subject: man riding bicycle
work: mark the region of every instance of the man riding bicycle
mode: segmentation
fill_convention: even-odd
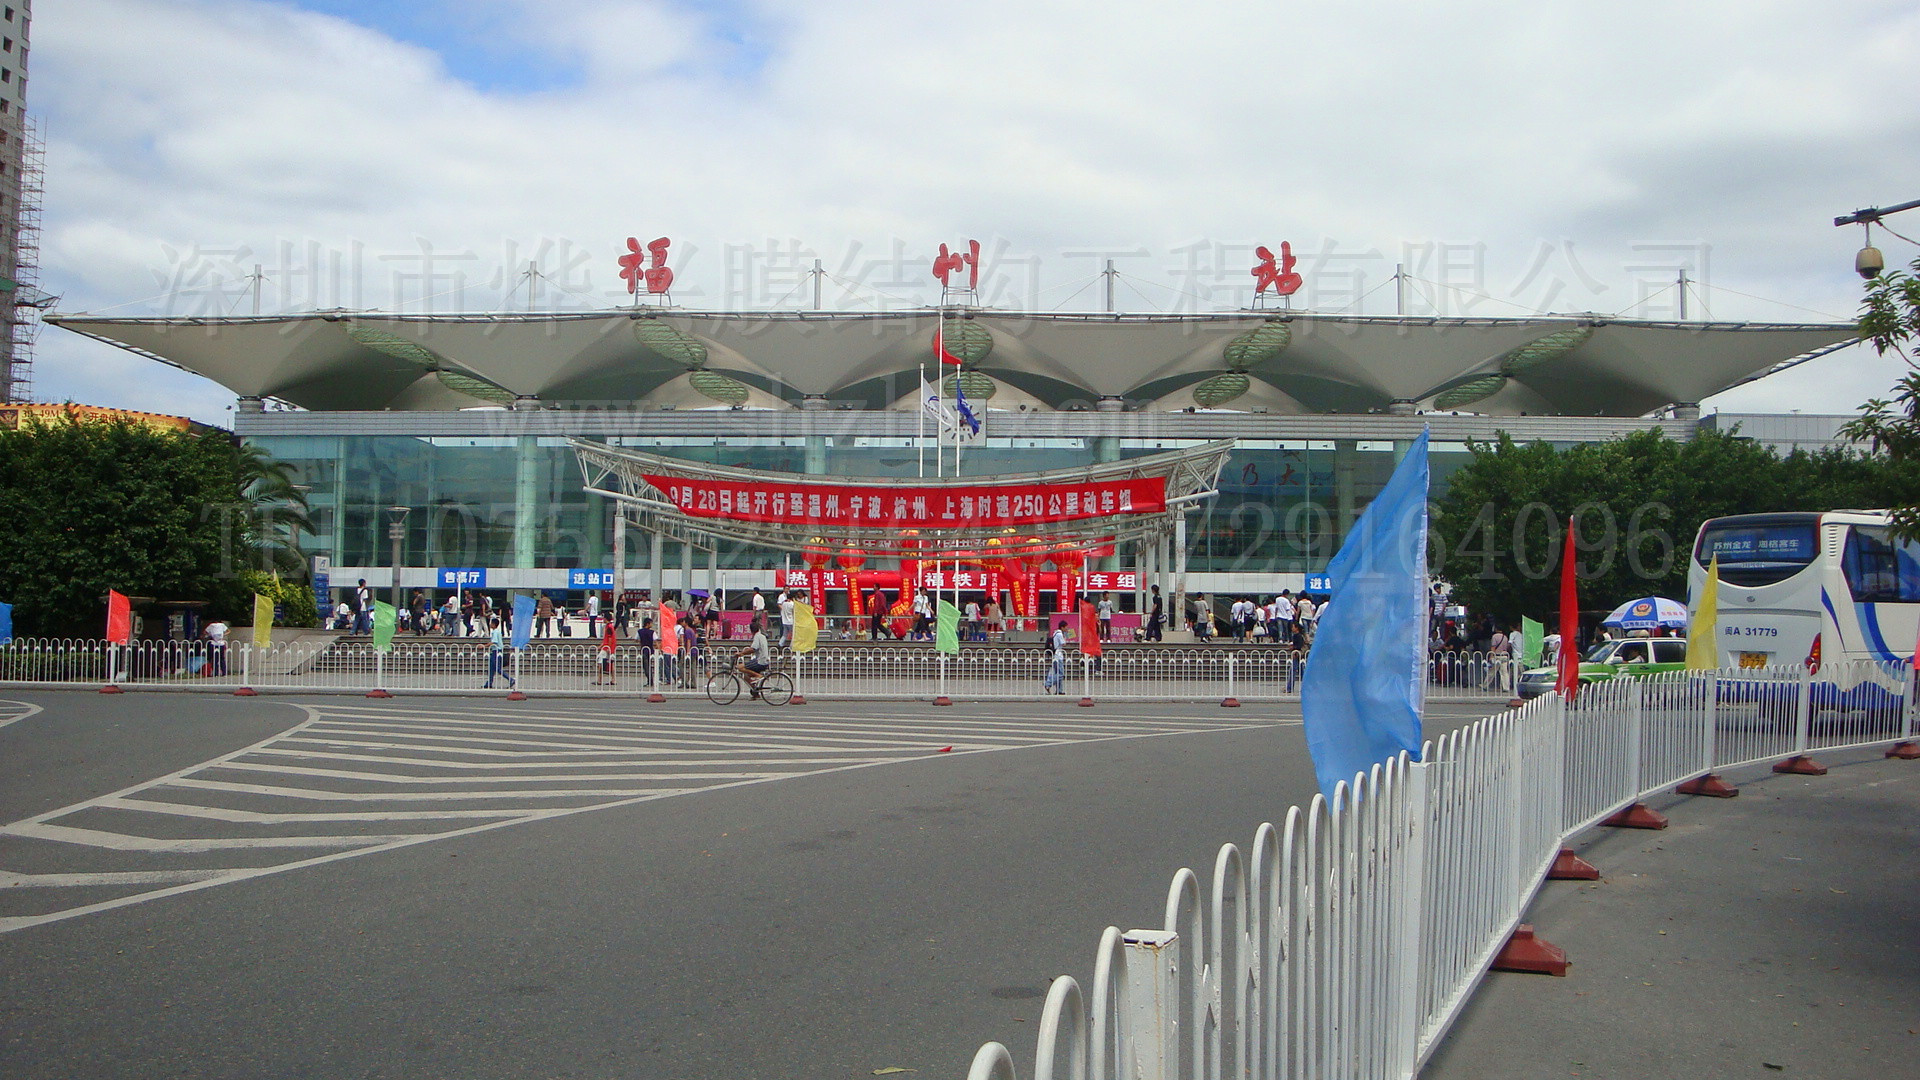
[[[742,677],[751,691],[751,697],[758,698],[761,692],[760,684],[771,667],[770,646],[763,627],[756,624],[754,635],[749,645],[736,651],[734,671]]]

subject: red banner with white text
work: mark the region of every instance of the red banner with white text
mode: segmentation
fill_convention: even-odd
[[[644,478],[689,517],[755,522],[882,529],[922,527],[935,529],[1035,525],[1120,515],[1160,513],[1166,509],[1165,477],[1075,483],[910,487],[744,482],[648,475]]]

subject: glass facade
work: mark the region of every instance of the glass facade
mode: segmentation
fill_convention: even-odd
[[[603,568],[611,565],[611,506],[605,498],[584,493],[582,472],[565,438],[543,436],[271,435],[247,439],[295,468],[307,492],[316,534],[304,540],[309,553],[329,555],[336,566],[386,566],[390,560],[387,507],[409,507],[401,565],[453,567]],[[1189,572],[1283,573],[1323,571],[1352,522],[1385,483],[1407,444],[1388,441],[1242,439],[1219,478],[1219,494],[1188,520]],[[904,437],[773,435],[745,437],[613,437],[611,443],[699,462],[785,473],[904,478],[934,472],[933,452]],[[984,476],[1078,467],[1196,445],[1200,440],[1087,437],[996,439],[964,453],[963,474]],[[722,545],[717,558],[721,569],[776,569],[793,553]],[[1434,442],[1430,448],[1434,491],[1470,457],[1463,443]],[[633,537],[627,565],[645,566],[649,555],[644,538]],[[664,569],[679,569],[682,549],[670,543],[664,550]]]

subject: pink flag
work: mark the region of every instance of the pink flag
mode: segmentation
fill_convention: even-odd
[[[106,630],[106,637],[109,643],[121,645],[129,645],[131,638],[131,619],[129,598],[119,592],[110,590],[108,600],[108,610]]]

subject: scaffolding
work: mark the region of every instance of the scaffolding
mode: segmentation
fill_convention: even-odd
[[[44,161],[44,146],[34,121],[23,116],[18,137],[18,160],[4,187],[11,198],[11,247],[4,276],[14,284],[5,302],[0,304],[0,320],[6,323],[0,341],[0,401],[23,402],[32,401],[32,354],[41,325],[41,314],[55,299],[38,289]]]

